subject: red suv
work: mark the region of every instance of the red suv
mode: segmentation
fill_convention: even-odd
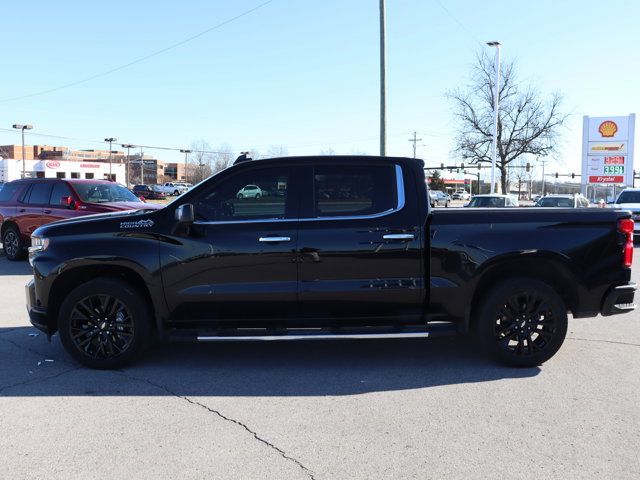
[[[44,224],[59,220],[85,215],[123,210],[142,209],[160,209],[161,205],[145,203],[123,186],[112,182],[99,180],[61,179],[48,179],[23,179],[4,184],[0,189],[0,235],[6,257],[10,260],[18,260],[25,257],[26,249],[30,244],[30,236],[35,229]]]

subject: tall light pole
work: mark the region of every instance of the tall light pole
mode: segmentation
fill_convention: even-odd
[[[13,124],[12,128],[21,130],[22,144],[22,169],[21,178],[25,178],[26,174],[25,167],[25,148],[24,131],[27,130],[33,129],[33,126],[30,124]]]
[[[385,0],[380,0],[379,4],[380,14],[380,156],[386,156],[386,71],[385,62],[386,58],[385,37]]]
[[[191,150],[187,149],[180,149],[180,152],[185,154],[184,167],[185,165],[185,183],[187,183],[188,179],[187,168],[188,154],[191,153]],[[177,175],[177,170],[176,173]]]
[[[498,114],[499,110],[499,93],[500,71],[500,52],[501,44],[497,41],[487,42],[487,45],[496,48],[495,63],[495,81],[494,104],[494,122],[493,145],[493,151],[491,173],[491,193],[495,193],[497,153],[498,122],[499,116]],[[507,193],[506,191],[501,193]]]
[[[130,152],[130,148],[134,148],[136,146],[129,144],[122,144],[121,147],[127,149],[127,154],[125,168],[125,179],[126,187],[129,188],[129,170]]]
[[[112,143],[118,140],[117,139],[112,137],[108,138],[105,138],[104,141],[109,143],[109,180],[112,181]]]

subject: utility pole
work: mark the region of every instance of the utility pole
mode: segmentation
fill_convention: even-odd
[[[417,138],[417,133],[415,130],[413,133],[413,138],[408,140],[413,143],[413,158],[416,158],[416,150],[417,142],[422,140],[421,138]]]
[[[129,172],[130,152],[130,148],[134,148],[134,145],[128,144],[124,144],[120,146],[127,149],[127,154],[125,168],[125,182],[128,189],[129,187]]]
[[[180,149],[180,152],[185,154],[184,167],[185,165],[185,183],[189,182],[188,181],[187,165],[188,159],[188,154],[191,153],[191,150],[187,149]]]
[[[500,51],[501,43],[497,41],[487,42],[487,45],[496,48],[495,63],[495,81],[494,104],[494,115],[493,148],[491,178],[491,188],[490,193],[495,193],[496,173],[496,168],[498,148],[497,144],[499,113],[499,100],[500,66]],[[508,192],[501,192],[504,194],[508,194]]]
[[[143,185],[145,184],[144,179],[144,167],[143,150],[141,145],[140,149],[140,153],[141,177],[141,184]]]
[[[545,194],[545,171],[546,159],[542,159],[544,160],[539,160],[542,165],[542,191],[541,193],[543,197]]]
[[[385,0],[380,0],[379,4],[380,12],[380,156],[386,156],[386,74],[385,59],[386,55],[385,42]]]
[[[13,124],[12,128],[21,130],[22,142],[22,169],[21,178],[25,178],[26,174],[25,167],[25,147],[24,132],[26,128],[28,130],[33,129],[33,126],[29,124]]]
[[[112,143],[118,140],[117,139],[112,137],[111,137],[107,138],[105,138],[104,141],[109,143],[109,181],[113,181],[112,170]]]

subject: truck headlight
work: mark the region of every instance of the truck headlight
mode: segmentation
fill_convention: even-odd
[[[49,245],[49,239],[47,238],[32,236],[31,239],[31,245],[28,250],[30,254],[34,254],[46,250]]]

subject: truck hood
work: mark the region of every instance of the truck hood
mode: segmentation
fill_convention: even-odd
[[[43,225],[36,230],[33,235],[45,237],[60,234],[62,235],[80,233],[88,233],[100,230],[105,231],[134,231],[139,229],[143,229],[147,230],[154,225],[155,221],[154,216],[158,209],[153,207],[147,210],[122,210],[81,216],[57,221]]]

